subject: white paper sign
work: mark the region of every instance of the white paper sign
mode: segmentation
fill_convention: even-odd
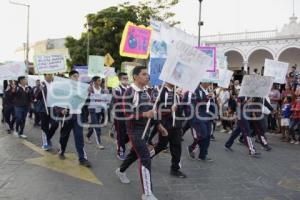
[[[265,63],[264,76],[269,76],[274,77],[274,83],[286,84],[286,75],[288,71],[288,68],[289,64],[287,63],[277,61],[268,59],[265,59]]]
[[[64,55],[56,54],[52,54],[54,55],[41,55],[35,56],[35,64],[36,72],[39,74],[46,74],[59,73],[66,72],[67,70],[66,61]]]
[[[116,76],[115,69],[116,68],[108,67],[104,67],[104,76],[107,77],[111,77]]]
[[[0,80],[17,80],[19,76],[25,76],[26,74],[26,66],[24,62],[10,62],[12,63],[7,63],[3,65],[0,66]]]
[[[89,98],[90,98],[90,102],[88,107],[91,108],[98,109],[96,108],[100,108],[107,109],[108,108],[108,104],[110,104],[112,100],[112,94],[91,94]]]
[[[211,57],[200,51],[193,46],[191,46],[183,42],[179,41],[175,41],[172,45],[169,46],[168,56],[165,64],[164,65],[163,69],[159,78],[164,81],[173,84],[177,86],[188,90],[194,92],[198,86],[200,82],[199,80],[203,78],[208,78],[206,72],[210,69],[210,65],[213,61]]]
[[[39,80],[41,81],[39,82],[43,82],[44,80],[44,76],[40,75],[41,76],[35,75],[28,75],[28,86],[32,87],[36,86],[36,81]]]
[[[273,84],[273,77],[268,76],[252,75],[245,75],[242,81],[242,85],[240,90],[239,97],[259,97],[264,98],[268,97],[270,91]]]
[[[230,81],[232,77],[233,73],[234,72],[226,69],[220,69],[218,70],[219,74],[218,86],[222,87],[223,88],[228,88],[230,84]]]

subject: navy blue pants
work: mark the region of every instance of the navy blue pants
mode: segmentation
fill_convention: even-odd
[[[229,148],[233,145],[235,139],[242,133],[244,141],[244,142],[248,148],[250,154],[254,154],[255,152],[255,150],[252,141],[250,137],[250,132],[251,132],[250,128],[249,123],[247,120],[243,119],[239,120],[238,120],[236,128],[232,132],[230,137],[226,143],[225,146]]]
[[[84,145],[83,128],[80,124],[82,121],[81,116],[76,114],[74,114],[67,120],[65,120],[64,125],[61,129],[60,141],[61,149],[61,154],[64,154],[67,146],[68,141],[70,134],[71,131],[73,130],[74,139],[75,143],[76,150],[79,158],[79,161],[83,161],[83,160],[87,159],[86,153],[85,153],[84,149]]]
[[[91,124],[90,122],[91,126],[88,130],[88,131],[87,137],[89,138],[93,135],[91,134],[95,134],[97,144],[101,144],[101,129],[100,127],[102,115],[100,112],[98,113],[95,112],[90,110]]]
[[[120,171],[123,172],[133,163],[138,159],[139,159],[139,169],[141,182],[142,184],[143,194],[149,195],[152,194],[151,170],[151,160],[149,151],[147,147],[147,141],[146,139],[142,140],[141,138],[145,127],[133,126],[131,122],[127,122],[127,131],[132,147],[129,154],[127,156],[120,167]]]
[[[28,106],[15,106],[16,125],[16,131],[17,131],[19,135],[23,135],[23,132],[25,127],[26,119],[28,112],[29,109]]]
[[[210,145],[210,140],[212,129],[212,122],[207,120],[195,120],[191,122],[192,132],[192,136],[193,134],[194,141],[190,147],[194,150],[198,144],[199,150],[200,148],[199,158],[202,159],[206,159],[206,158],[208,154],[208,149]]]
[[[15,116],[15,110],[13,106],[7,106],[6,108],[5,106],[4,113],[4,117],[5,121],[7,124],[10,130],[13,130],[14,128],[14,124],[16,119]]]

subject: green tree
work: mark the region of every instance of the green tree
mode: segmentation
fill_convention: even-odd
[[[132,59],[119,56],[119,48],[123,30],[127,22],[130,21],[138,25],[142,25],[149,26],[150,22],[150,18],[166,21],[172,25],[178,24],[179,22],[172,19],[176,14],[169,10],[180,1],[178,0],[145,0],[147,1],[142,1],[137,5],[132,5],[128,2],[115,6],[104,9],[96,13],[90,14],[87,15],[87,23],[84,25],[87,30],[89,24],[92,28],[89,32],[90,50],[90,55],[99,55],[103,56],[109,52],[115,61],[113,66],[119,69],[122,62],[127,61],[132,61]],[[69,50],[71,59],[67,61],[68,66],[71,67],[75,65],[87,65],[87,51],[88,31],[84,31],[78,40],[72,37],[67,37],[65,45]]]

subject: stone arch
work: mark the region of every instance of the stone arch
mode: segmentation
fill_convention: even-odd
[[[229,69],[234,70],[242,70],[240,69],[244,66],[245,58],[245,54],[240,50],[235,48],[231,48],[224,51],[224,55],[227,56],[228,65]]]
[[[274,60],[275,59],[275,55],[273,51],[270,49],[266,47],[257,47],[249,51],[248,56],[247,55],[249,70],[250,74],[253,73],[254,69],[257,69],[260,74],[262,73],[264,64],[265,63],[265,59],[270,59]]]
[[[291,45],[283,48],[279,51],[277,59],[280,61],[289,63],[289,67],[293,66],[293,65],[297,64],[298,68],[297,70],[299,70],[300,68],[300,46],[295,45]]]

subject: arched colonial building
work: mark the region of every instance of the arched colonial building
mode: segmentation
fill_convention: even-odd
[[[277,60],[290,63],[290,67],[296,64],[300,67],[300,23],[297,22],[297,17],[293,16],[290,20],[289,24],[284,25],[280,31],[276,30],[249,32],[240,33],[222,34],[206,36],[202,36],[202,40],[209,46],[216,46],[218,50],[222,52],[227,56],[228,68],[235,71],[244,70],[250,73],[256,68],[260,74],[266,58]]]

